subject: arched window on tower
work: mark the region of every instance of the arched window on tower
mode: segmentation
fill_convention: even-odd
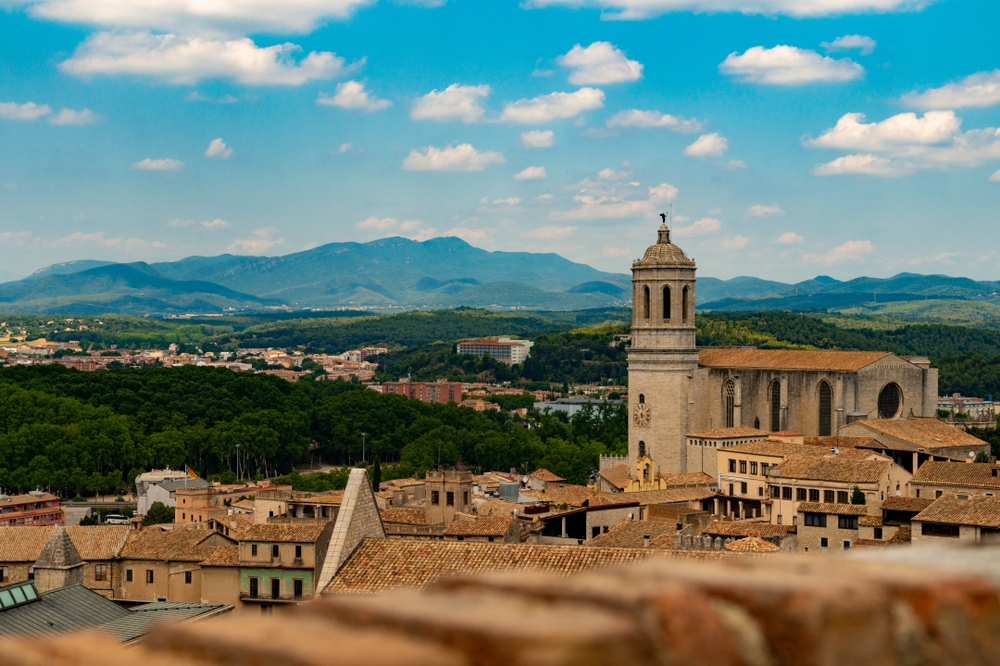
[[[639,444],[639,454],[638,454],[640,458],[646,456],[646,446],[644,441],[640,441]]]
[[[663,291],[663,306],[662,310],[663,314],[663,320],[668,322],[671,318],[671,290],[669,286],[664,286]]]
[[[754,427],[755,429],[759,429],[760,427],[760,421],[759,417],[756,417],[754,423]]]
[[[650,291],[648,286],[644,286],[642,292],[642,307],[643,319],[648,321],[650,318]]]
[[[723,387],[724,409],[726,427],[734,427],[735,390],[735,383],[730,379],[725,382]]]
[[[770,384],[770,432],[777,432],[781,430],[780,420],[781,394],[781,389],[780,382],[775,381]]]
[[[819,436],[824,437],[832,436],[832,391],[829,383],[825,381],[821,381],[819,387]]]
[[[689,287],[685,286],[682,291],[682,321],[686,323],[688,319],[689,303]]]
[[[644,394],[640,394],[639,397],[639,404],[644,404]]]

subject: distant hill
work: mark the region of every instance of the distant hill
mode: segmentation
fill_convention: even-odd
[[[0,283],[2,283],[19,280],[23,278],[23,275],[19,275],[12,272],[6,269],[0,268]]]

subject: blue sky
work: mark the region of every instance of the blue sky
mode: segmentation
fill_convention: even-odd
[[[490,250],[552,252],[622,274],[654,239],[659,212],[673,205],[675,239],[698,263],[702,274],[726,278],[744,274],[792,282],[825,273],[840,278],[914,271],[1000,280],[995,238],[1000,207],[1000,51],[995,47],[1000,3],[964,0],[571,0],[399,2],[375,0],[0,0],[0,269],[22,275],[52,263],[82,258],[159,261],[199,254],[285,254],[328,242],[453,235]]]

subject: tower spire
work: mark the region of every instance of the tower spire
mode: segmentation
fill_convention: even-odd
[[[658,244],[670,244],[670,231],[666,223],[667,217],[667,213],[661,213],[660,216],[662,218],[663,222],[658,231]]]

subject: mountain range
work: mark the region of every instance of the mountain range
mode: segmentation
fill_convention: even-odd
[[[603,272],[552,253],[489,252],[452,237],[417,242],[395,236],[367,243],[334,243],[288,255],[272,257],[222,255],[211,257],[192,256],[178,261],[147,264],[83,260],[60,263],[39,270],[23,280],[0,284],[0,311],[64,314],[161,314],[257,311],[269,308],[326,309],[349,307],[450,308],[460,306],[557,311],[629,306],[630,276]],[[696,292],[699,309],[718,311],[837,309],[931,299],[978,301],[1000,305],[1000,284],[946,276],[903,273],[887,279],[863,277],[844,282],[825,276],[793,284],[743,276],[727,280],[700,276]]]

